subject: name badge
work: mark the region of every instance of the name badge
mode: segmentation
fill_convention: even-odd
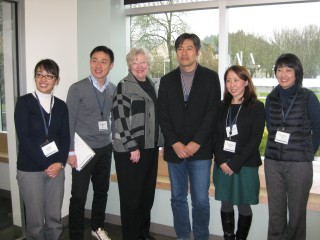
[[[290,136],[290,133],[288,133],[281,131],[278,130],[276,133],[275,142],[277,142],[283,144],[288,144]]]
[[[236,142],[231,141],[227,140],[225,140],[224,145],[224,146],[223,150],[226,151],[234,153],[235,151],[236,146]]]
[[[45,156],[48,157],[59,151],[54,141],[51,141],[53,142],[46,143],[41,146],[41,148]]]
[[[238,134],[237,127],[237,125],[236,124],[232,125],[232,127],[231,136],[230,133],[230,127],[226,127],[226,131],[227,137],[234,136]]]
[[[99,121],[98,123],[99,131],[107,131],[108,129],[108,121]]]

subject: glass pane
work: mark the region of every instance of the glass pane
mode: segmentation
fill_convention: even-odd
[[[235,64],[239,64],[246,67],[250,70],[259,98],[264,102],[267,95],[278,83],[274,76],[273,68],[275,61],[280,54],[290,52],[296,54],[302,62],[304,70],[304,78],[303,83],[304,87],[311,88],[320,99],[320,19],[317,14],[320,7],[320,2],[311,2],[309,3],[303,3],[276,5],[261,6],[234,8],[229,9],[229,49],[230,65]],[[320,157],[320,151],[315,155]],[[265,152],[262,148],[261,153]]]
[[[2,2],[0,5],[0,131],[4,131],[6,130],[5,111],[5,93],[4,76],[3,51],[4,53],[3,44],[3,11]]]
[[[1,172],[2,172],[0,188],[0,239],[3,240],[16,239],[22,236],[22,229],[12,224],[15,218],[15,208],[19,208],[21,207],[16,205],[14,209],[12,208],[10,182],[10,174],[8,160],[8,150],[6,112],[6,99],[7,99],[7,103],[12,101],[8,99],[10,94],[12,95],[15,90],[10,87],[12,84],[17,82],[16,36],[17,35],[16,22],[16,3],[5,1],[0,1],[0,113],[0,162]],[[7,89],[12,89],[12,92]],[[4,90],[6,86],[7,91]]]
[[[144,47],[149,50],[153,57],[153,64],[150,72],[152,78],[158,78],[172,70],[178,66],[175,53],[174,44],[175,40],[181,33],[190,32],[197,34],[203,43],[199,60],[200,64],[214,70],[218,71],[218,10],[213,9],[211,10],[203,10],[180,12],[154,14],[137,16],[131,17],[131,46]],[[201,21],[204,17],[207,21]]]
[[[131,9],[132,8],[147,7],[151,7],[155,6],[164,5],[174,4],[185,3],[198,2],[213,1],[211,0],[162,0],[164,1],[160,1],[145,3],[141,3],[133,4],[129,5]]]

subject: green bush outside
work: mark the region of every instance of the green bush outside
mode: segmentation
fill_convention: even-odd
[[[262,139],[260,144],[259,149],[261,156],[264,156],[266,147],[267,140],[268,136],[268,133],[266,127],[265,127]]]

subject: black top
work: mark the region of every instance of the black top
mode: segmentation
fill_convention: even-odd
[[[148,78],[147,77],[146,81],[141,81],[137,80],[137,81],[140,86],[150,97],[153,101],[155,109],[155,140],[155,144],[156,146],[158,141],[159,135],[159,125],[158,114],[157,99],[156,92],[154,87]]]
[[[259,146],[263,135],[265,123],[265,112],[263,103],[257,100],[256,104],[251,107],[242,106],[239,112],[236,124],[237,125],[238,135],[232,136],[231,140],[236,142],[236,146],[235,153],[231,153],[223,150],[224,143],[227,138],[226,127],[226,120],[228,113],[228,108],[221,104],[218,126],[215,133],[214,153],[216,162],[219,166],[223,163],[227,162],[227,164],[235,173],[239,172],[242,166],[257,167],[261,165],[261,157],[259,151]],[[234,108],[231,115],[235,117],[240,105],[231,105],[231,108]]]
[[[164,150],[164,160],[172,162],[180,162],[183,160],[178,157],[171,146],[175,143],[180,142],[187,144],[192,141],[197,143],[202,147],[189,159],[198,160],[212,159],[213,155],[212,148],[212,142],[213,130],[218,113],[218,104],[220,100],[221,92],[219,78],[217,73],[198,64],[194,77],[187,104],[184,100],[183,89],[181,81],[181,73],[179,67],[161,78],[158,98],[159,112],[159,118],[161,129],[165,139]]]
[[[320,106],[319,101],[317,97],[314,93],[310,91],[306,108],[308,113],[308,117],[310,121],[312,132],[312,141],[313,145],[314,153],[316,153],[319,147],[320,143]],[[274,90],[275,91],[279,93],[281,103],[285,109],[285,112],[289,105],[288,100],[288,99],[293,96],[295,95],[299,88],[296,83],[295,85],[287,89],[282,89],[279,84]],[[269,100],[270,96],[268,95],[266,99],[266,122],[267,128],[268,128],[270,124],[269,117],[269,110],[268,112]]]

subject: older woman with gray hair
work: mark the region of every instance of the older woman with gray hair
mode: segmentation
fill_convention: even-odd
[[[129,71],[128,75],[119,82],[113,97],[113,114],[115,126],[115,135],[113,144],[114,150],[114,154],[119,190],[123,240],[154,239],[149,233],[150,223],[150,214],[154,199],[157,173],[158,159],[158,148],[160,133],[157,112],[157,92],[155,88],[155,83],[148,76],[151,63],[151,58],[148,52],[143,48],[132,48],[126,58]]]

